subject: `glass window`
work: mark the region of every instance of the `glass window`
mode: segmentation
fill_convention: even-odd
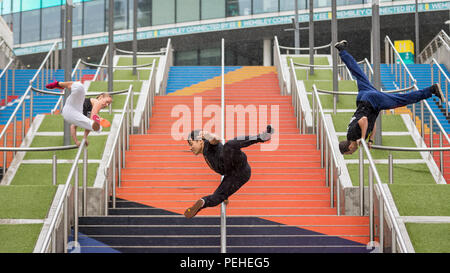
[[[12,14],[13,30],[13,34],[14,44],[20,44],[20,28],[21,24],[20,19],[20,13],[14,13]]]
[[[278,12],[278,0],[260,0],[258,1],[253,1],[253,13],[256,14],[261,13]]]
[[[83,17],[83,4],[81,3],[76,3],[75,5],[74,3],[74,8],[72,10],[72,34],[73,36],[82,35]]]
[[[21,10],[21,1],[23,0],[13,0],[12,3],[12,11],[13,13],[20,12]]]
[[[294,11],[295,7],[295,2],[291,0],[280,0],[280,11]],[[306,9],[307,7],[307,1],[309,4],[309,0],[298,0],[298,8],[299,10]]]
[[[42,8],[52,7],[59,6],[63,4],[63,1],[61,0],[42,0]],[[65,0],[64,3],[65,5]]]
[[[39,0],[22,0],[22,5],[21,10],[24,11],[28,11],[38,9],[40,9],[41,5],[41,1]]]
[[[114,0],[114,30],[119,30],[128,28],[127,27],[127,15],[128,5],[127,0]]]
[[[331,0],[315,0],[314,2],[314,6],[315,8],[330,7],[331,5]]]
[[[4,0],[0,2],[1,6],[1,13],[2,15],[7,14],[11,14],[12,11],[11,0]]]
[[[226,0],[226,13],[227,17],[236,16],[240,16],[251,15],[252,13],[251,0]]]
[[[210,49],[201,49],[200,52],[200,65],[215,65],[213,66],[221,65],[221,49],[219,48],[212,48]]]
[[[198,52],[197,50],[193,50],[191,51],[177,51],[175,55],[175,65],[178,66],[194,65],[198,65]]]
[[[83,19],[84,23],[83,26],[84,30],[83,33],[86,34],[104,32],[105,30],[104,26],[105,18],[105,9],[104,5],[105,1],[103,0],[93,0],[95,1],[85,2],[84,5],[84,14]]]
[[[202,0],[201,5],[201,16],[203,20],[207,19],[224,18],[225,16],[225,1],[223,0]]]
[[[198,21],[200,18],[200,0],[177,0],[176,7],[177,14],[176,17],[176,21],[179,22]]]
[[[36,9],[38,10],[34,10],[23,12],[22,13],[22,30],[20,33],[22,37],[21,38],[21,43],[25,43],[29,42],[38,41],[40,38],[40,9]]]
[[[152,13],[152,25],[161,25],[166,24],[175,23],[175,0],[153,0],[152,6],[152,10],[157,11],[157,12]]]
[[[137,26],[139,27],[143,27],[150,26],[151,24],[151,1],[143,0],[138,0],[138,5],[137,13],[138,17]],[[128,16],[129,20],[129,24],[128,28],[132,29],[133,27],[133,8],[134,0],[129,0],[129,11],[128,9],[129,14]]]
[[[59,38],[61,34],[61,9],[59,6],[57,7],[46,8],[42,9],[42,35],[41,40],[47,40],[52,39]]]

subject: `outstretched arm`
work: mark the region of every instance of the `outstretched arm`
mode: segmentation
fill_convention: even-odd
[[[62,88],[66,88],[70,89],[73,83],[74,82],[69,81],[71,82],[58,82],[58,85]]]
[[[361,130],[361,138],[364,139],[366,138],[366,135],[368,127],[368,120],[366,116],[364,116],[359,120],[358,121],[358,125],[360,126]]]

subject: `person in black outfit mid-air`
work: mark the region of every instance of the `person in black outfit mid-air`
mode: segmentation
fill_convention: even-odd
[[[381,110],[392,109],[415,103],[428,98],[435,94],[442,102],[444,97],[439,84],[435,84],[422,90],[414,91],[402,94],[391,94],[378,91],[370,82],[355,60],[345,49],[348,43],[344,40],[335,44],[335,46],[339,51],[340,57],[357,81],[358,91],[356,102],[357,108],[350,121],[347,131],[347,140],[339,142],[339,149],[342,154],[352,154],[357,150],[360,143],[361,138],[367,139],[369,136],[369,141],[368,146],[371,147],[373,142],[374,134],[376,130],[375,122],[379,113]]]
[[[250,179],[251,173],[251,169],[246,155],[241,149],[257,143],[269,141],[274,130],[269,124],[266,131],[256,136],[237,137],[223,144],[220,138],[205,131],[195,130],[190,133],[187,140],[191,148],[191,151],[196,155],[203,154],[206,162],[212,170],[224,176],[221,183],[213,194],[201,198],[191,207],[186,210],[184,214],[186,218],[192,218],[202,209],[206,207],[213,207],[218,205],[223,202],[227,203],[228,197],[232,195]]]

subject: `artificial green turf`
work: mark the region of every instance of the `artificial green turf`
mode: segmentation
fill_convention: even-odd
[[[122,82],[114,81],[113,84],[113,91],[118,91],[128,89],[131,83],[133,86],[133,92],[135,93],[139,93],[141,89],[142,83],[142,81],[134,81]],[[92,81],[90,85],[88,91],[89,92],[106,92],[108,89],[108,83],[105,81]]]
[[[19,168],[10,185],[52,185],[52,164],[20,164]],[[65,184],[70,170],[73,164],[59,163],[57,165],[57,184]],[[91,188],[94,184],[99,164],[95,163],[88,163],[88,170],[87,185]],[[82,186],[82,178],[83,164],[79,162],[78,166],[79,180],[79,185]],[[29,179],[30,178],[36,178],[38,179]]]
[[[63,132],[64,130],[64,120],[62,116],[63,115],[45,115],[45,117],[40,126],[38,129],[38,132]],[[107,112],[101,112],[100,116],[112,122],[112,121],[114,114],[110,114]],[[104,128],[101,130],[106,132],[110,131],[111,127],[107,127],[109,128]],[[83,128],[78,127],[77,131],[81,131],[85,132]],[[96,134],[93,131],[92,134]],[[81,136],[78,137],[81,138]]]
[[[107,135],[99,135],[95,136],[96,132],[92,132],[88,137],[88,159],[101,159],[104,151],[105,144],[107,139]],[[79,149],[70,149],[72,150],[52,151],[39,151],[27,152],[24,158],[25,160],[34,159],[52,159],[54,152],[58,159],[74,159],[78,150]],[[63,136],[35,136],[32,143],[29,147],[45,147],[60,146],[64,146],[64,141]],[[80,140],[83,138],[79,135],[78,138]],[[71,138],[71,142],[73,145],[73,141]],[[82,160],[82,154],[81,157]]]
[[[7,224],[9,225],[0,225],[0,253],[32,253],[42,228],[43,224],[21,224],[13,225]]]
[[[56,186],[20,186],[10,185],[8,186],[0,186],[0,219],[44,219],[46,216],[54,197],[56,190]],[[39,180],[39,177],[34,178]]]
[[[394,184],[389,186],[398,211],[401,216],[450,216],[450,185],[444,184],[421,185],[408,185],[396,184],[394,179]],[[424,184],[428,181],[423,181]]]
[[[382,146],[405,147],[417,147],[411,136],[390,136],[382,135]],[[422,159],[422,158],[419,152],[395,151],[391,151],[394,159]],[[372,149],[370,150],[373,159],[388,159],[389,151]],[[351,155],[344,155],[344,159],[359,159],[359,149]],[[346,139],[346,136],[340,136],[337,138],[341,141]],[[366,157],[365,153],[364,155],[365,159]]]
[[[292,57],[288,56],[287,58],[287,62],[289,66],[290,64],[290,59],[293,59],[294,63],[305,64],[310,64],[310,58],[308,57]],[[330,65],[327,57],[314,57],[314,65]]]
[[[416,253],[450,253],[450,223],[406,223],[406,228]]]
[[[356,111],[356,107],[355,96],[341,95],[337,100],[336,109],[355,109]],[[334,96],[332,95],[319,94],[319,96],[321,103],[323,109],[333,109],[334,101]],[[312,106],[312,94],[308,94],[308,99],[310,103],[311,108]]]
[[[137,65],[141,65],[148,64],[152,63],[154,59],[156,60],[155,63],[155,67],[157,67],[158,66],[160,57],[139,57],[138,55],[137,60]],[[118,61],[117,66],[129,66],[133,65],[133,58],[131,57],[120,57]],[[147,68],[151,68],[151,64],[150,66],[146,67]]]
[[[309,70],[307,69],[296,69],[297,80],[314,80],[312,81],[319,80],[324,80],[331,81],[332,79],[332,70],[328,69],[318,69],[314,70],[314,75],[309,75]]]
[[[382,119],[382,127],[383,131],[390,132],[408,132],[407,128],[402,119],[400,115],[381,115]],[[332,115],[333,122],[336,132],[346,132],[349,122],[354,113],[337,113],[336,115]]]
[[[321,81],[305,80],[303,81],[305,88],[305,90],[308,92],[312,91],[312,87],[314,83],[318,89],[324,90],[333,91],[333,86],[332,81]],[[355,81],[347,80],[340,80],[342,81],[338,81],[338,87],[340,91],[355,91],[355,94],[357,90],[357,86]],[[352,99],[356,102],[356,96],[349,96],[354,98]],[[331,96],[333,95],[328,95]]]
[[[426,164],[394,164],[393,172],[394,176],[393,183],[398,185],[411,184],[435,184],[434,178],[432,176]],[[347,168],[349,172],[353,186],[359,186],[359,164],[347,164]],[[381,182],[385,183],[389,183],[388,172],[388,164],[375,164],[378,172],[380,176]],[[365,186],[368,186],[368,164],[365,164],[364,174],[364,178]],[[373,183],[376,183],[375,179]]]
[[[138,76],[137,74],[135,75],[132,74],[132,70],[118,70],[114,71],[113,79],[116,80],[138,80]],[[140,69],[136,72],[139,73],[139,80],[148,80],[150,75],[151,70],[144,70]]]
[[[117,95],[113,97],[112,109],[123,109],[125,103],[126,97],[126,95]],[[136,109],[136,107],[139,97],[139,93],[134,93],[133,95],[133,99],[134,103],[133,104],[133,108]]]

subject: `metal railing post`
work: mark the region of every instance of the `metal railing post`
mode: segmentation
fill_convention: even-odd
[[[364,216],[364,151],[361,149],[359,149],[359,185],[360,205],[360,216]]]

